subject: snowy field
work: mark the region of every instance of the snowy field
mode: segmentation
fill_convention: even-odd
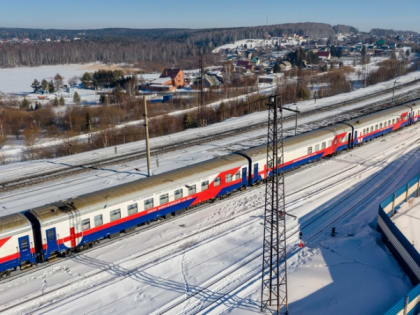
[[[403,234],[407,239],[416,249],[420,254],[420,198],[413,198],[404,204],[392,218],[392,221]]]
[[[259,186],[204,207],[199,211],[127,237],[76,255],[44,268],[38,265],[32,272],[12,281],[0,282],[0,312],[7,314],[27,313],[36,314],[248,314],[259,313],[260,280],[264,186]],[[289,309],[291,314],[382,314],[412,288],[410,281],[382,242],[376,227],[378,205],[384,198],[408,181],[420,168],[420,125],[417,124],[373,141],[351,151],[303,168],[286,176],[286,210],[299,218],[288,220],[288,251]],[[303,233],[304,249],[297,247],[299,230]],[[330,237],[330,228],[336,226],[337,236]]]
[[[4,68],[0,68],[0,93],[21,95],[33,92],[31,85],[35,78],[40,82],[44,79],[48,80],[53,80],[55,75],[58,73],[63,77],[66,85],[68,80],[76,76],[80,77],[86,72],[93,72],[91,69],[92,66],[101,65],[100,64],[93,63],[88,64],[79,64],[57,65],[46,66],[28,67]]]
[[[213,49],[212,53],[218,53],[226,49],[232,50],[235,49],[250,49],[268,47],[273,47],[277,45],[288,45],[295,46],[301,44],[307,40],[300,40],[297,38],[290,37],[286,39],[287,38],[280,38],[274,37],[270,39],[246,39],[240,40],[220,46],[214,49]]]

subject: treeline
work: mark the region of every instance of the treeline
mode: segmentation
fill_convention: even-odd
[[[238,40],[249,38],[264,38],[268,36],[280,36],[284,34],[294,34],[309,35],[314,38],[334,36],[335,32],[331,25],[319,23],[292,23],[276,25],[238,28],[210,29],[204,29],[196,30],[192,29],[144,30],[115,29],[76,31],[74,32],[87,34],[83,40],[54,42],[39,42],[26,44],[20,43],[0,44],[0,67],[49,65],[56,64],[85,63],[98,61],[105,63],[125,63],[157,66],[161,64],[191,66],[197,67],[197,57],[202,52],[209,54],[211,50],[218,46]],[[35,37],[34,32],[27,32]],[[207,58],[214,58],[212,55]]]
[[[408,66],[408,61],[404,60],[398,60],[394,57],[383,61],[379,63],[379,67],[377,70],[372,72],[367,76],[366,81],[367,85],[371,85],[386,81],[391,80],[397,77],[405,74],[409,72],[415,71],[420,69],[420,63],[418,59],[415,64],[411,66]]]

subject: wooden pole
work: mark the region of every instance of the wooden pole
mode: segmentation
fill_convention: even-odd
[[[146,144],[147,162],[147,173],[149,177],[151,176],[150,157],[149,135],[148,117],[147,112],[147,104],[146,97],[144,97],[144,123],[146,139]]]

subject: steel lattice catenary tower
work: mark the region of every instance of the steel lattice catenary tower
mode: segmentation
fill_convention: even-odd
[[[278,172],[277,168],[284,160],[283,135],[283,106],[278,104],[278,96],[269,97],[268,110],[267,154],[268,177],[266,182],[264,224],[263,252],[262,271],[261,306],[261,311],[275,307],[278,315],[283,307],[286,314],[288,313],[287,272],[286,241],[286,222],[285,199],[285,189],[283,172]]]

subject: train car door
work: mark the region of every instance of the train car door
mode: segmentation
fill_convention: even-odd
[[[354,133],[354,137],[353,142],[354,144],[358,144],[358,132],[357,129]]]
[[[58,250],[57,240],[56,233],[56,229],[54,228],[52,228],[47,230],[46,231],[47,245],[47,249],[48,253],[50,253]]]
[[[350,148],[352,147],[352,134],[350,133],[348,133],[348,142],[347,147]]]
[[[31,254],[30,247],[29,236],[23,236],[18,239],[20,255],[20,261],[26,261],[31,259]]]
[[[254,166],[253,178],[253,182],[254,184],[257,180],[258,182],[258,175],[259,177],[258,170],[258,163],[255,163]]]
[[[248,175],[247,173],[247,169],[245,166],[242,170],[242,186],[248,186],[248,182],[247,179]]]

